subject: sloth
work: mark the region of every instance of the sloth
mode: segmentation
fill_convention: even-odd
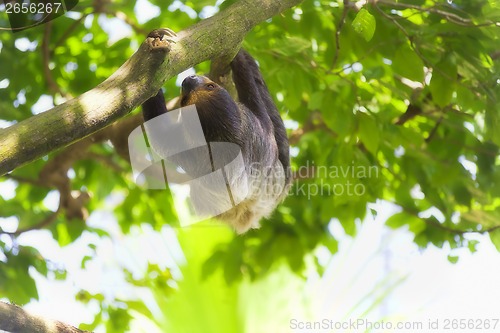
[[[238,160],[229,171],[223,173],[223,186],[214,186],[213,181],[199,182],[191,186],[190,193],[195,212],[200,214],[216,212],[216,219],[226,223],[233,227],[237,233],[243,233],[252,228],[258,228],[260,219],[269,217],[276,207],[287,195],[291,181],[289,145],[284,124],[270,94],[257,64],[247,51],[241,49],[230,64],[233,80],[239,100],[234,100],[226,89],[205,76],[192,75],[185,78],[181,88],[181,112],[185,107],[194,105],[207,143],[208,150],[197,148],[188,153],[172,155],[165,151],[165,136],[160,133],[147,133],[151,146],[161,157],[180,168],[193,178],[199,178],[221,167],[233,161]],[[162,90],[142,105],[145,124],[157,117],[153,122],[162,122],[162,116],[168,112]],[[176,134],[176,142],[191,142],[194,134],[189,131],[182,131]],[[162,33],[172,33],[161,29],[154,31],[156,37],[162,38]],[[230,208],[222,207],[226,203],[228,189],[230,193]]]

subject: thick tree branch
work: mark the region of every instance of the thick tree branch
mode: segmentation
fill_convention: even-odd
[[[171,46],[170,52],[155,52],[147,41],[142,44],[137,52],[120,67],[113,75],[93,89],[61,105],[0,131],[0,176],[22,165],[30,162],[79,140],[107,126],[127,114],[157,92],[165,81],[186,69],[206,60],[223,57],[238,48],[247,32],[260,23],[301,2],[301,0],[241,0],[227,9],[179,33],[177,42]]]
[[[8,332],[26,332],[49,333],[82,333],[86,332],[69,325],[62,323],[58,321],[54,321],[35,316],[28,313],[21,308],[13,305],[0,302],[0,330]]]

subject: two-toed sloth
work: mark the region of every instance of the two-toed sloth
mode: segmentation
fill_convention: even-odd
[[[289,149],[289,144],[283,122],[255,61],[245,50],[241,49],[230,64],[234,84],[238,94],[238,101],[234,100],[226,89],[204,76],[191,75],[182,81],[181,107],[195,104],[204,135],[209,148],[214,143],[231,143],[241,151],[242,161],[240,171],[237,166],[223,176],[227,188],[214,187],[210,182],[199,183],[197,187],[191,187],[191,196],[195,210],[201,213],[213,211],[223,200],[228,188],[232,194],[231,199],[235,204],[232,208],[217,215],[218,219],[231,225],[240,234],[251,228],[257,228],[261,218],[268,217],[287,194],[291,180]],[[197,178],[214,170],[219,158],[225,163],[229,162],[234,156],[233,152],[219,149],[217,153],[209,149],[209,155],[199,154],[194,150],[191,154],[179,155],[170,159],[190,176]],[[157,95],[143,103],[143,114],[145,122],[168,112],[161,89]],[[151,145],[158,154],[168,156],[167,152],[162,151],[162,135],[148,133]],[[192,133],[185,131],[178,140],[184,142],[189,141]],[[241,203],[238,196],[242,196]]]

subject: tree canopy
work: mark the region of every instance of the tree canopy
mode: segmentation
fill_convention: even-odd
[[[330,230],[332,221],[338,221],[348,235],[354,235],[367,214],[377,215],[382,203],[391,203],[398,211],[385,222],[392,228],[408,228],[414,235],[413,241],[422,248],[432,245],[475,250],[476,242],[464,237],[469,233],[486,233],[500,251],[500,4],[494,0],[465,0],[443,1],[421,0],[333,1],[309,0],[287,10],[298,1],[284,2],[268,20],[264,13],[244,38],[242,46],[257,59],[265,80],[284,119],[289,134],[295,180],[290,195],[261,228],[236,237],[223,228],[206,232],[217,240],[208,242],[212,247],[187,265],[204,277],[222,273],[221,284],[259,280],[281,261],[300,277],[319,246],[335,254],[338,245]],[[38,297],[34,271],[49,279],[66,279],[65,269],[45,259],[40,248],[23,244],[22,237],[44,229],[63,248],[86,236],[115,239],[109,230],[98,225],[104,211],[125,236],[145,225],[158,232],[170,225],[187,253],[203,241],[202,227],[180,228],[171,191],[149,191],[134,183],[127,148],[128,134],[142,122],[139,108],[132,111],[109,115],[110,126],[66,140],[47,154],[0,177],[0,297],[22,305]],[[85,93],[112,76],[139,48],[149,31],[165,26],[179,33],[210,17],[217,23],[223,18],[243,31],[253,21],[241,13],[253,6],[252,1],[167,1],[136,1],[82,1],[70,12],[50,22],[17,33],[0,29],[0,129],[0,138],[9,129]],[[136,301],[112,299],[83,290],[76,297],[83,302],[97,301],[102,307],[93,324],[81,327],[90,330],[103,323],[113,332],[126,331],[131,309],[148,316],[151,312]],[[146,277],[136,278],[125,265],[121,266],[128,283],[169,295],[174,292],[165,281],[177,281],[170,268],[149,264]],[[209,42],[184,52],[199,60],[224,55],[224,45],[233,30],[228,29]],[[36,120],[29,129],[35,136],[56,138],[65,121],[80,121],[77,117],[46,127],[55,129],[53,133],[37,132]],[[84,267],[98,255],[92,241],[87,242],[87,254],[73,258]],[[168,99],[178,97],[178,83],[175,77],[164,83]],[[151,95],[154,89],[139,90],[132,108]],[[210,73],[210,62],[193,63],[195,72]],[[14,160],[29,161],[24,154],[30,146],[17,150]],[[0,4],[0,27],[9,27],[8,22]],[[105,96],[111,100],[130,97],[123,92]],[[13,147],[0,141],[0,156]],[[174,63],[172,76],[185,68]],[[225,16],[235,5],[243,11]],[[320,274],[324,267],[315,259],[315,267]],[[156,76],[154,84],[160,85],[162,78]]]

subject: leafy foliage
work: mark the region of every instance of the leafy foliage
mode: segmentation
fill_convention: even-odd
[[[369,204],[382,200],[394,203],[402,210],[386,222],[392,228],[408,228],[415,236],[414,241],[423,248],[429,245],[476,248],[463,237],[466,232],[489,232],[496,247],[500,250],[500,158],[500,50],[500,7],[495,0],[439,2],[430,0],[398,1],[381,0],[357,9],[358,3],[316,0],[304,2],[299,6],[256,27],[244,40],[244,47],[258,59],[266,81],[288,126],[297,180],[290,195],[263,227],[240,237],[228,237],[217,243],[202,263],[201,276],[223,276],[226,282],[262,278],[276,265],[284,261],[299,276],[304,271],[306,258],[318,247],[325,247],[334,254],[338,244],[329,231],[331,219],[338,219],[349,236],[356,234],[356,223],[363,220]],[[31,267],[46,277],[51,272],[64,279],[63,270],[46,264],[37,249],[23,245],[19,236],[37,229],[47,229],[62,247],[72,244],[85,233],[101,238],[111,237],[105,229],[87,226],[84,221],[89,212],[93,217],[100,211],[110,211],[125,235],[136,226],[150,225],[156,231],[166,224],[177,226],[177,218],[169,191],[146,191],[133,184],[129,162],[118,154],[109,141],[98,141],[85,147],[69,147],[68,166],[58,160],[65,152],[58,152],[23,167],[0,179],[0,295],[22,305],[38,295]],[[46,108],[89,90],[109,76],[133,53],[149,31],[159,27],[168,27],[178,32],[235,1],[227,1],[219,7],[212,1],[155,1],[150,2],[161,8],[161,14],[138,24],[143,10],[133,1],[107,2],[100,6],[82,2],[75,12],[47,24],[16,33],[0,30],[0,123],[4,127],[31,117]],[[110,332],[125,331],[130,315],[124,308],[99,295],[82,293],[81,301],[97,300],[105,310],[88,329],[105,322]],[[119,20],[130,29],[130,35],[116,40],[108,31]],[[67,206],[53,204],[69,194],[75,196],[76,211]],[[176,97],[178,89],[174,78],[165,84],[168,97]],[[51,161],[67,182],[52,181]],[[126,301],[127,307],[147,316],[147,311],[133,302]],[[195,70],[208,73],[208,63],[202,63]],[[6,18],[0,17],[0,26],[7,26]],[[97,254],[81,259],[83,265]]]

